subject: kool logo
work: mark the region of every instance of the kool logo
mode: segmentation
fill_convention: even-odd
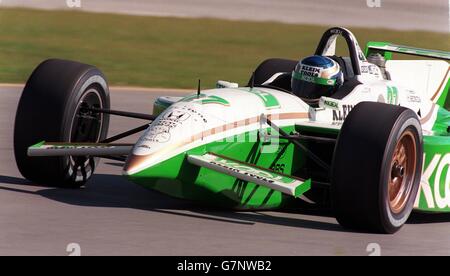
[[[427,167],[423,170],[420,188],[418,198],[416,202],[416,207],[418,206],[419,200],[423,191],[428,208],[440,208],[438,209],[450,208],[450,153],[448,153],[443,156],[440,154],[436,154],[429,163]],[[434,180],[432,177],[434,174]],[[425,154],[424,159],[425,161]]]
[[[329,101],[330,100],[325,100],[324,102],[324,106],[325,105],[329,107],[338,109],[337,108],[339,107],[337,102]]]
[[[342,108],[342,110],[333,110],[333,121],[341,121],[345,120],[345,119],[353,108],[355,106],[351,105],[343,105]]]

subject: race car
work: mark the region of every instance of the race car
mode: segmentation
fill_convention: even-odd
[[[450,212],[450,124],[449,67],[450,53],[379,42],[369,42],[364,53],[351,31],[335,26],[324,33],[313,56],[330,58],[339,65],[342,81],[336,92],[312,102],[293,93],[291,76],[298,64],[297,60],[269,59],[261,63],[252,74],[247,85],[241,87],[236,83],[218,80],[216,89],[201,90],[200,82],[197,91],[184,97],[160,97],[155,101],[153,115],[111,109],[107,80],[96,67],[71,61],[53,59],[45,61],[36,68],[27,82],[20,100],[15,120],[14,149],[17,165],[23,176],[33,182],[53,186],[75,188],[83,186],[92,176],[100,158],[123,161],[123,175],[133,182],[170,196],[238,210],[263,210],[308,204],[330,206],[339,222],[345,228],[381,233],[394,233],[404,225],[413,209],[429,212]],[[107,136],[110,115],[144,119],[149,123],[112,137]],[[336,42],[339,37],[345,42],[349,57],[336,56]],[[133,144],[115,143],[120,139],[141,132],[140,138]],[[412,59],[393,59],[394,55],[417,56]]]

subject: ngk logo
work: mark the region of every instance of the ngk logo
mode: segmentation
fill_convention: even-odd
[[[429,163],[427,167],[424,168],[422,176],[421,184],[418,197],[416,201],[416,207],[418,207],[420,197],[423,192],[427,205],[429,209],[436,208],[442,209],[446,208],[450,208],[450,152],[444,155],[440,154],[436,154]],[[434,179],[432,177],[434,173]],[[441,192],[441,188],[443,189]],[[425,161],[425,154],[424,159]]]

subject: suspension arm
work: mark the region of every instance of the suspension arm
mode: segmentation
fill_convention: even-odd
[[[97,108],[83,108],[83,110],[89,111],[97,113],[101,113],[114,115],[131,118],[141,119],[148,120],[152,121],[156,119],[157,116],[140,113],[131,112],[114,110],[109,109]]]
[[[288,139],[289,141],[304,151],[305,153],[311,160],[324,169],[328,172],[332,169],[331,168],[329,164],[328,164],[302,144],[296,139]],[[266,120],[267,124],[275,130],[280,134],[282,138],[285,137],[290,137],[290,135],[280,128],[264,115],[261,116]]]

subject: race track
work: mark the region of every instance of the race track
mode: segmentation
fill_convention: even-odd
[[[143,189],[120,177],[120,163],[107,161],[101,164],[96,174],[83,190],[66,190],[38,186],[23,179],[16,168],[12,148],[13,120],[22,87],[1,87],[0,95],[0,255],[67,255],[67,244],[76,243],[80,245],[82,255],[290,255],[368,255],[366,249],[370,243],[379,243],[382,255],[450,255],[450,215],[415,215],[401,231],[394,235],[378,235],[350,232],[342,229],[326,210],[274,212],[235,212],[223,210],[210,210]],[[114,108],[144,112],[151,111],[152,101],[157,94],[146,91],[128,91],[124,89],[112,89],[112,103]],[[134,120],[113,118],[110,135],[142,123]],[[165,91],[164,95],[176,95],[181,93]]]
[[[449,0],[441,0],[426,1],[420,0],[317,0],[313,1],[301,0],[191,0],[126,0],[14,0],[1,0],[0,6],[14,7],[18,6],[45,9],[68,9],[67,1],[72,8],[84,11],[117,13],[137,15],[190,17],[209,17],[235,20],[270,21],[293,23],[345,26],[376,27],[404,30],[412,30],[416,29],[449,33],[450,29],[449,20]]]

